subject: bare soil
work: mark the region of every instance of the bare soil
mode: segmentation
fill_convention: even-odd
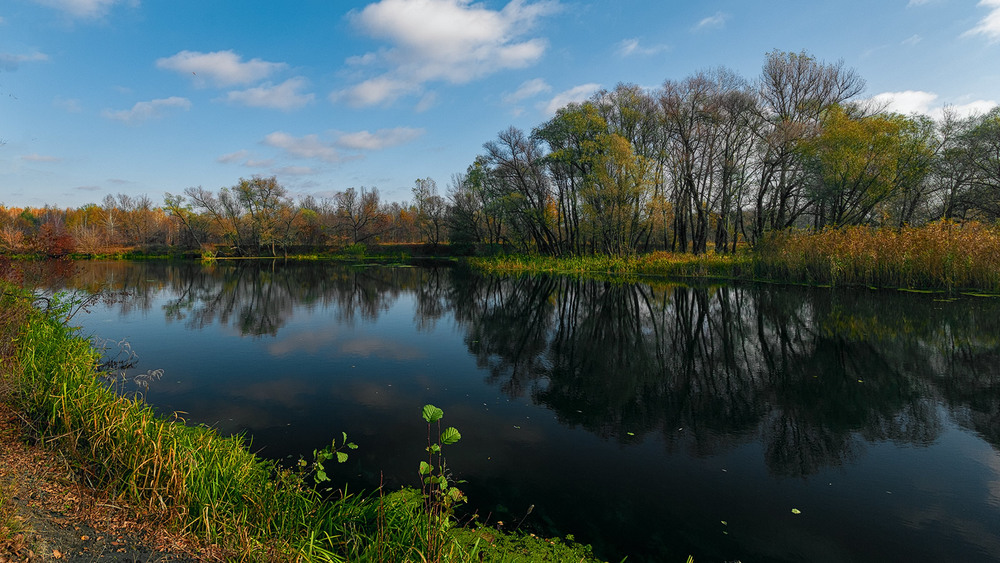
[[[178,562],[222,561],[226,558],[221,550],[203,544],[191,536],[174,532],[152,511],[121,505],[107,492],[89,487],[79,482],[70,464],[56,451],[30,438],[28,428],[4,398],[0,396],[0,563],[64,561],[75,562]]]

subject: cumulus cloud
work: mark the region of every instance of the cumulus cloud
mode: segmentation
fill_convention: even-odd
[[[961,117],[985,113],[999,104],[993,100],[980,100],[959,104],[948,104],[938,103],[938,95],[932,92],[912,91],[886,92],[874,96],[869,100],[877,107],[884,107],[890,111],[906,115],[915,114],[926,115],[938,120],[943,116],[946,109]]]
[[[288,66],[284,63],[268,62],[257,58],[244,62],[241,56],[230,50],[206,53],[184,50],[170,57],[161,58],[156,61],[157,68],[174,71],[191,77],[197,86],[204,86],[209,83],[219,87],[251,84],[265,79]]]
[[[277,131],[267,135],[262,142],[265,145],[280,149],[288,156],[293,158],[317,160],[328,163],[337,163],[364,158],[356,152],[362,151],[377,151],[409,143],[423,135],[426,131],[416,128],[399,127],[376,130],[372,132],[365,130],[354,132],[344,132],[334,131],[327,134],[325,140],[315,133],[300,137],[296,137],[285,132]],[[345,154],[340,151],[347,151],[355,154]]]
[[[21,160],[29,162],[40,162],[49,163],[60,162],[62,159],[58,157],[45,155],[40,155],[36,153],[32,154],[26,155],[21,156]]]
[[[720,11],[711,16],[705,18],[701,20],[695,25],[694,30],[699,31],[710,29],[718,29],[723,28],[730,17],[730,15]]]
[[[403,96],[420,93],[427,82],[440,81],[452,84],[463,84],[506,69],[524,68],[538,61],[547,49],[547,42],[540,38],[523,38],[541,18],[562,9],[557,0],[548,0],[530,3],[526,0],[512,0],[500,10],[493,10],[470,0],[381,0],[351,14],[352,24],[371,37],[386,41],[391,45],[378,51],[350,58],[347,63],[357,66],[384,66],[387,72],[330,95],[332,101],[343,101],[355,106],[369,106],[390,103]]]
[[[249,156],[249,152],[245,150],[241,150],[235,152],[223,155],[216,158],[216,162],[227,164],[239,161]]]
[[[537,78],[523,82],[514,92],[504,94],[502,98],[503,102],[507,104],[515,104],[523,100],[532,98],[542,94],[550,92],[553,88],[541,78]]]
[[[345,149],[374,151],[405,144],[418,138],[425,133],[423,129],[402,127],[390,129],[380,129],[373,133],[366,130],[356,132],[339,134],[335,142],[337,146]]]
[[[169,97],[171,98],[157,99],[146,102],[138,102],[131,109],[123,110],[111,110],[107,109],[102,112],[102,116],[106,118],[116,120],[128,124],[137,124],[150,119],[162,117],[165,111],[176,108],[185,110],[189,110],[192,104],[188,99],[181,97]]]
[[[990,43],[1000,42],[1000,0],[981,0],[978,4],[979,7],[983,7],[989,9],[989,13],[973,28],[969,30],[963,35],[967,36],[976,35],[982,35],[986,36]]]
[[[19,54],[0,53],[0,70],[11,72],[16,71],[19,67],[21,63],[47,61],[49,56],[39,52],[26,55]]]
[[[319,172],[315,168],[304,166],[287,166],[277,170],[277,174],[283,176],[287,175],[290,176],[303,176],[316,174]]]
[[[267,135],[263,141],[265,145],[281,149],[288,155],[295,158],[316,159],[330,163],[338,163],[344,160],[332,143],[321,141],[317,135],[312,134],[301,137],[296,137],[284,132],[278,131]]]
[[[560,109],[571,103],[580,103],[587,100],[593,94],[601,88],[601,85],[596,83],[587,83],[559,93],[544,105],[544,112],[548,115],[553,115]]]
[[[299,92],[308,86],[308,81],[302,77],[295,77],[277,85],[266,83],[256,87],[240,91],[232,91],[227,94],[226,101],[251,107],[271,108],[287,111],[298,109],[314,101],[315,96],[311,93],[306,94]]]
[[[80,18],[91,19],[102,17],[109,11],[112,6],[123,2],[123,0],[35,0],[36,3],[45,6],[61,11],[71,16]],[[125,0],[125,2],[134,5],[139,3],[134,0]]]
[[[636,55],[646,56],[653,55],[669,50],[669,46],[660,44],[649,46],[643,46],[638,38],[623,39],[618,45],[616,52],[620,57],[626,57]]]
[[[334,102],[342,101],[354,107],[361,107],[386,104],[394,101],[402,96],[420,91],[420,84],[387,76],[380,76],[362,82],[349,88],[331,93],[330,100]]]

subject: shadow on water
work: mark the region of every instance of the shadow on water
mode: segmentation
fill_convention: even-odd
[[[619,284],[549,276],[487,277],[458,268],[397,268],[263,262],[181,264],[116,262],[84,264],[66,287],[130,289],[133,299],[116,305],[119,316],[162,308],[165,321],[195,332],[219,327],[266,343],[295,332],[299,318],[322,316],[310,330],[335,325],[342,334],[367,324],[384,333],[406,307],[412,333],[460,339],[488,392],[550,414],[555,423],[536,427],[537,444],[505,438],[517,420],[475,415],[481,441],[516,457],[524,472],[489,469],[472,453],[457,453],[452,465],[470,464],[467,489],[481,511],[496,519],[517,520],[529,502],[539,506],[525,526],[543,533],[575,533],[610,558],[630,552],[632,560],[680,560],[690,552],[701,560],[795,560],[835,546],[830,556],[878,560],[883,539],[867,544],[846,522],[824,522],[843,531],[799,530],[809,545],[772,546],[759,531],[721,535],[710,507],[758,503],[789,490],[828,480],[831,472],[849,473],[888,444],[902,457],[912,450],[930,451],[952,427],[962,428],[989,444],[994,461],[1000,448],[1000,301],[970,297],[944,302],[932,296],[861,290],[820,290],[794,287]],[[401,447],[394,434],[413,421],[396,412],[411,407],[399,399],[373,414],[337,395],[311,391],[282,407],[272,394],[231,391],[220,384],[218,402],[242,402],[241,412],[316,421],[315,426],[351,424],[326,412],[334,406],[366,420],[373,445],[358,471],[374,482],[382,471],[389,482],[409,483],[408,467],[389,460]],[[998,531],[974,541],[947,523],[935,548],[918,556],[1000,555]],[[312,448],[325,438],[257,429],[247,420],[255,444],[276,457]],[[763,470],[728,490],[701,474],[719,460],[754,459]],[[397,362],[379,364],[419,401],[426,376],[409,376],[424,369]],[[303,362],[300,372],[331,364],[332,339],[282,362]],[[946,510],[961,511],[962,503],[983,503],[982,499],[955,498]],[[1000,516],[1000,501],[987,499],[984,514]],[[338,383],[337,389],[362,386],[357,378]],[[422,365],[445,353],[431,348]],[[396,418],[380,428],[372,417]],[[837,511],[862,500],[852,496]],[[263,375],[240,384],[251,388]],[[753,508],[740,512],[756,519]],[[468,382],[468,372],[453,380]]]

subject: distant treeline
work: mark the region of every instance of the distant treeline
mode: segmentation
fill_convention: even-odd
[[[254,177],[214,192],[199,187],[166,197],[161,207],[144,196],[108,195],[101,204],[74,209],[8,209],[0,206],[0,252],[58,255],[73,252],[100,254],[122,247],[168,247],[220,251],[240,255],[277,255],[298,247],[337,247],[378,242],[450,242],[457,251],[471,251],[485,246],[555,256],[601,254],[624,256],[656,250],[729,253],[742,245],[757,246],[770,232],[803,229],[816,231],[858,225],[892,228],[922,225],[934,220],[995,222],[1000,216],[1000,109],[964,118],[946,110],[940,118],[892,113],[859,98],[866,84],[854,70],[818,60],[806,53],[768,53],[760,75],[752,81],[724,68],[698,73],[680,81],[669,80],[653,91],[626,83],[559,110],[553,118],[528,132],[511,127],[483,145],[484,151],[463,173],[454,175],[443,197],[431,178],[416,180],[411,203],[382,203],[377,188],[350,188],[319,200],[310,196],[294,201],[274,177]]]

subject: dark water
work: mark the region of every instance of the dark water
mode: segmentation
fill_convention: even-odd
[[[445,423],[459,427],[464,439],[447,452],[450,466],[484,519],[516,524],[533,504],[521,527],[546,534],[573,534],[608,559],[636,561],[734,561],[1000,561],[1000,300],[974,296],[948,300],[932,295],[765,286],[619,285],[557,277],[485,278],[457,268],[396,268],[247,262],[239,264],[86,263],[70,286],[126,288],[132,297],[76,317],[86,334],[129,342],[140,358],[134,373],[163,368],[163,378],[150,384],[146,399],[164,412],[182,411],[188,421],[211,424],[226,433],[246,433],[259,453],[278,459],[310,452],[344,431],[361,447],[334,475],[356,487],[415,485],[426,433],[419,409],[430,402],[445,410]]]

